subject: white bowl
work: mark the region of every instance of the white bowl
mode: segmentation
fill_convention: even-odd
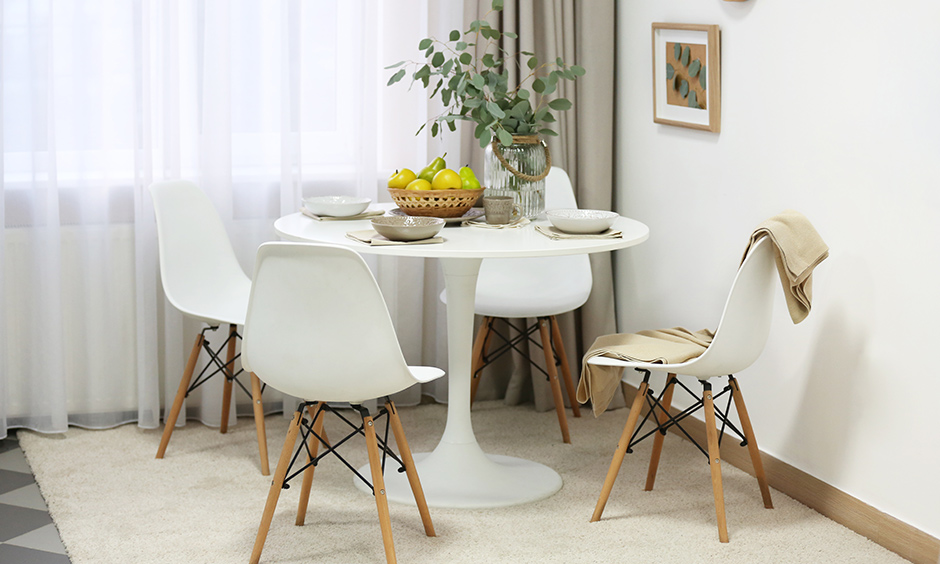
[[[369,205],[373,201],[369,198],[349,196],[319,196],[304,199],[304,207],[313,214],[320,215],[338,217],[346,217],[356,215],[363,212]]]
[[[439,233],[446,223],[442,218],[419,216],[383,216],[372,219],[372,225],[376,232],[390,240],[397,241],[409,241],[425,239],[433,237]]]
[[[606,231],[620,215],[616,212],[600,210],[580,209],[556,209],[545,212],[552,225],[563,232],[575,234],[592,234]]]

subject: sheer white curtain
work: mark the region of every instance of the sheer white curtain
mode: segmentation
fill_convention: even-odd
[[[395,167],[419,167],[449,147],[413,133],[429,115],[425,91],[385,88],[385,65],[416,56],[418,39],[462,27],[462,2],[440,3],[429,0],[185,0],[4,0],[0,12],[0,118],[2,122],[0,203],[4,225],[0,238],[0,438],[13,426],[58,433],[71,424],[100,428],[134,420],[146,428],[160,425],[160,408],[169,406],[199,324],[184,318],[165,302],[160,286],[152,205],[146,187],[155,180],[184,177],[198,183],[218,209],[244,269],[251,273],[257,244],[274,238],[273,219],[296,210],[302,197],[317,194],[358,194],[385,201],[384,180]],[[439,306],[440,274],[434,262],[388,260],[371,262],[386,295],[409,361],[446,366],[444,338],[434,327],[443,327],[443,308]],[[186,416],[218,425],[221,382],[212,382],[189,397]],[[459,155],[456,135],[449,150]],[[403,399],[418,401],[417,389]],[[443,389],[425,391],[442,397]]]

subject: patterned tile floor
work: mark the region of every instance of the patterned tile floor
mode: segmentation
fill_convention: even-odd
[[[31,470],[13,432],[0,442],[0,564],[71,564]]]

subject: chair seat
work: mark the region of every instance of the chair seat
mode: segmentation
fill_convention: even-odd
[[[710,369],[701,370],[696,358],[683,363],[677,364],[651,363],[639,361],[627,361],[619,359],[601,356],[596,356],[586,360],[589,365],[621,367],[628,369],[638,369],[664,373],[681,374],[694,377],[703,381],[711,378],[727,376],[724,372],[717,373]],[[624,371],[622,381],[631,383],[630,377],[632,373]]]
[[[427,383],[443,376],[445,372],[439,368],[424,366],[409,366],[408,368],[414,378],[420,383]]]
[[[503,318],[531,318],[558,315],[577,309],[586,302],[591,291],[592,281],[589,260],[586,254],[546,258],[487,259],[482,262],[475,297],[475,314]],[[511,268],[505,268],[502,261],[511,261]],[[446,304],[446,289],[440,296]]]
[[[189,303],[185,305],[173,303],[174,307],[191,316],[210,325],[231,324],[244,326],[251,288],[251,280],[245,276],[240,279],[227,279],[224,288],[217,285],[201,288],[199,297],[189,296]]]

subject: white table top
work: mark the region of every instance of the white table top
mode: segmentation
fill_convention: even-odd
[[[459,227],[460,223],[447,225],[441,232],[444,242],[439,244],[370,246],[346,238],[346,232],[371,229],[370,219],[351,220],[317,221],[298,212],[279,218],[275,223],[275,229],[279,236],[287,240],[298,241],[315,241],[347,246],[361,253],[384,255],[445,258],[503,258],[568,255],[609,251],[629,247],[645,241],[649,235],[649,227],[638,221],[623,217],[617,219],[611,228],[623,232],[622,239],[587,239],[553,240],[535,231],[534,224],[550,225],[547,219],[543,217],[521,228],[492,229],[479,227]],[[370,209],[394,209],[394,204],[374,204]]]

